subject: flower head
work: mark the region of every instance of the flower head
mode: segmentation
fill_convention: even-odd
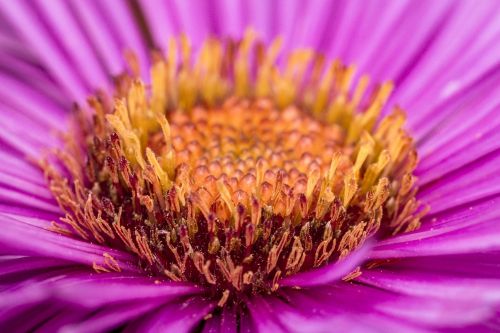
[[[392,86],[385,83],[364,99],[367,77],[362,77],[357,86],[351,89],[353,69],[336,62],[326,65],[311,51],[299,51],[290,55],[287,66],[281,71],[275,64],[279,39],[267,49],[258,44],[252,45],[253,33],[249,32],[238,44],[210,39],[202,47],[196,60],[192,64],[188,41],[184,37],[178,47],[175,40],[171,41],[167,59],[156,61],[151,70],[151,87],[147,86],[138,78],[123,75],[118,79],[114,102],[108,102],[106,96],[92,97],[89,101],[94,111],[88,116],[81,111],[78,118],[78,135],[67,139],[67,148],[55,153],[71,175],[69,180],[45,162],[44,166],[51,189],[66,215],[61,221],[70,228],[56,227],[62,234],[74,233],[82,238],[126,250],[138,256],[145,267],[145,273],[162,276],[174,281],[191,281],[221,295],[221,306],[231,294],[252,294],[276,291],[283,277],[314,268],[345,257],[371,236],[378,234],[388,235],[416,229],[424,212],[415,198],[413,169],[416,165],[416,154],[411,139],[403,129],[404,114],[399,110],[375,124]],[[253,50],[261,54],[254,64],[248,59]],[[304,74],[308,66],[315,68],[311,74]],[[255,67],[255,80],[251,78],[251,67]],[[95,265],[95,269],[105,271],[110,269]],[[112,264],[113,270],[119,270],[119,264]],[[179,66],[176,61],[180,55],[183,59]]]
[[[234,20],[232,15],[245,13],[246,3],[206,4],[135,2],[60,2],[54,4],[23,2],[1,4],[2,28],[0,79],[12,93],[0,93],[1,154],[6,162],[0,169],[0,242],[1,278],[0,327],[9,330],[104,331],[114,329],[133,331],[360,331],[464,329],[495,329],[498,304],[498,227],[497,188],[488,180],[496,174],[498,111],[498,49],[483,47],[499,33],[498,23],[481,26],[478,22],[493,16],[495,3],[443,3],[439,5],[390,3],[380,16],[373,17],[369,7],[378,2],[310,5],[281,8],[280,23],[262,19],[272,11],[264,1],[249,4],[251,21]],[[307,29],[310,22],[317,29],[334,16],[342,23],[321,38]],[[443,47],[458,30],[465,36],[450,51]],[[418,26],[412,20],[424,12],[426,23]],[[465,47],[473,34],[479,35],[467,52]],[[472,23],[460,28],[462,15]],[[462,58],[451,56],[464,50]]]

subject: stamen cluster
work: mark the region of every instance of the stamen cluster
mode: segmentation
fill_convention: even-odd
[[[118,78],[114,98],[101,93],[88,99],[92,112],[78,111],[78,125],[74,134],[66,136],[67,147],[55,153],[66,169],[62,171],[53,163],[43,162],[52,192],[67,215],[54,225],[56,231],[77,235],[87,240],[110,245],[136,254],[140,265],[151,275],[162,275],[174,281],[193,281],[221,296],[221,306],[233,295],[275,291],[282,277],[342,259],[372,235],[383,237],[417,228],[425,210],[415,198],[414,175],[417,158],[411,137],[403,130],[405,115],[399,108],[383,119],[378,118],[391,90],[391,84],[385,83],[367,94],[368,78],[364,76],[354,80],[354,68],[344,66],[337,61],[327,65],[322,56],[303,50],[291,54],[283,67],[276,65],[281,43],[279,39],[267,47],[256,41],[251,31],[241,42],[208,39],[194,61],[188,39],[171,40],[166,54],[155,53],[150,85],[144,84],[138,77],[137,69]],[[108,267],[94,265],[97,271],[120,270],[111,256]]]

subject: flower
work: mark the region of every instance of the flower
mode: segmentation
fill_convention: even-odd
[[[4,331],[254,331],[383,331],[498,330],[500,232],[497,184],[499,105],[498,93],[500,51],[495,42],[500,31],[496,1],[389,2],[218,2],[19,1],[0,3],[1,30],[0,155],[0,259],[0,328]],[[253,31],[261,37],[252,45]]]

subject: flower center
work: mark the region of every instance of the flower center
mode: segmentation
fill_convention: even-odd
[[[182,37],[179,44],[173,39],[166,55],[156,53],[151,73],[152,85],[146,85],[133,74],[125,74],[118,79],[113,101],[103,92],[89,99],[92,112],[79,111],[76,135],[67,135],[67,147],[56,154],[68,172],[58,170],[58,164],[43,163],[53,194],[66,214],[53,229],[137,254],[139,264],[147,273],[176,281],[192,281],[219,295],[221,306],[231,297],[246,293],[271,292],[279,288],[280,278],[342,259],[372,235],[383,237],[417,228],[425,211],[416,199],[413,173],[417,160],[411,137],[403,130],[404,113],[398,109],[386,118],[378,117],[392,89],[388,82],[366,93],[368,79],[363,76],[355,82],[353,69],[337,62],[327,65],[321,56],[309,51],[291,53],[285,66],[276,65],[280,43],[279,39],[266,48],[249,33],[240,43],[208,39],[193,62],[189,42]],[[109,267],[94,266],[97,271],[118,270],[111,257]]]

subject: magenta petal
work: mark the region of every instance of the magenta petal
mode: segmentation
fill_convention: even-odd
[[[339,324],[349,318],[351,323],[347,325],[360,325],[360,331],[364,329],[381,330],[399,327],[400,330],[405,331],[412,328],[418,331],[426,327],[463,327],[483,321],[489,321],[493,319],[495,314],[495,309],[478,300],[458,300],[428,297],[421,297],[399,293],[388,290],[353,284],[344,284],[340,285],[320,287],[305,291],[291,291],[282,295],[291,306],[287,306],[280,300],[268,300],[276,315],[282,318],[281,322],[292,327],[299,326],[294,321],[300,320],[300,317],[306,317],[311,324],[322,325],[333,325],[337,320]],[[300,304],[300,307],[292,308],[296,304]]]
[[[366,272],[355,280],[389,290],[410,295],[448,299],[458,302],[459,301],[475,302],[478,306],[490,303],[495,303],[500,304],[500,279],[474,278],[462,277],[430,272],[421,272],[407,269],[405,270],[371,270]]]
[[[10,188],[19,192],[23,192],[47,201],[52,202],[54,200],[52,195],[48,188],[45,186],[34,183],[12,175],[7,173],[2,173],[0,169],[0,187],[5,188]]]
[[[255,327],[260,331],[295,332],[328,332],[332,331],[339,332],[382,332],[393,330],[404,332],[424,332],[424,330],[415,325],[410,325],[398,318],[392,318],[375,310],[373,306],[382,300],[378,298],[370,299],[371,293],[359,292],[367,290],[358,290],[358,294],[351,294],[355,291],[350,289],[348,294],[343,293],[341,289],[328,288],[324,290],[320,288],[313,293],[301,291],[288,293],[284,296],[287,302],[280,298],[274,297],[258,296],[248,302]],[[334,296],[335,290],[341,291],[339,297]]]
[[[103,305],[129,301],[138,301],[145,302],[157,299],[164,301],[168,301],[177,297],[195,294],[200,292],[199,288],[187,283],[163,282],[161,281],[155,282],[155,279],[133,275],[129,276],[125,274],[109,273],[101,276],[97,275],[90,276],[84,273],[82,277],[68,278],[56,283],[55,282],[53,287],[49,284],[47,287],[55,298],[62,300],[62,301],[89,308],[96,308]],[[127,289],[126,293],[122,292]]]
[[[60,213],[60,209],[54,202],[41,199],[29,194],[23,193],[17,191],[12,189],[4,188],[0,187],[0,202],[7,203],[13,205],[18,205],[48,212],[53,213]]]
[[[221,332],[221,316],[219,315],[212,315],[212,317],[205,321],[203,327],[203,333],[216,333]]]
[[[262,332],[286,332],[285,326],[279,321],[279,317],[277,313],[280,310],[276,307],[272,306],[261,297],[256,297],[247,301],[247,305],[250,310],[251,315],[252,319],[257,331]]]
[[[48,303],[53,310],[40,317],[40,321],[50,316],[50,321],[45,322],[41,331],[58,331],[64,327],[64,331],[101,331],[121,325],[125,322],[171,302],[175,303],[179,298],[199,293],[199,289],[190,284],[166,282],[123,272],[119,273],[95,274],[87,268],[41,259],[37,260],[21,258],[6,260],[10,267],[7,271],[0,271],[0,322],[10,327],[18,325],[19,317],[26,316],[32,311],[43,312],[41,306]],[[16,276],[20,280],[20,274],[27,273],[26,268],[31,268],[23,283],[13,283],[8,281]],[[40,269],[41,264],[46,264],[45,269],[50,268],[49,272],[44,272]],[[37,321],[30,316],[27,320],[37,326]]]
[[[235,309],[226,307],[223,311],[221,316],[220,331],[222,333],[235,333],[238,331],[237,328],[237,314]]]
[[[237,0],[218,0],[214,2],[215,12],[213,19],[217,25],[217,33],[220,35],[227,35],[236,38],[241,37],[245,28],[243,20],[245,2]],[[293,7],[295,1],[288,1],[287,4],[284,8],[288,9]],[[224,20],[220,20],[219,17],[224,17]],[[285,22],[290,23],[290,20],[285,20]],[[281,16],[285,15],[282,11]]]
[[[500,217],[500,212],[498,208],[499,198],[495,197],[487,200],[482,200],[470,206],[464,206],[427,218],[420,229],[410,233],[403,234],[378,242],[370,255],[371,258],[394,258],[424,256],[431,256],[451,254],[479,253],[499,249],[500,229],[497,222]]]
[[[497,185],[500,179],[497,171],[500,160],[500,154],[490,154],[490,155],[475,162],[467,167],[448,174],[438,181],[423,187],[419,194],[419,198],[431,206],[432,212],[434,214],[451,208],[458,207],[470,202],[474,203],[481,199],[500,194],[500,190]]]
[[[29,257],[21,257],[6,259],[7,258],[2,259],[0,256],[0,261],[1,265],[0,270],[0,280],[2,281],[1,285],[13,283],[23,280],[32,278],[36,274],[44,271],[45,270],[56,270],[65,267],[71,266],[71,262],[51,258]]]
[[[177,19],[171,7],[171,2],[158,0],[141,0],[140,3],[144,13],[150,24],[151,32],[157,46],[164,50],[167,50],[168,42],[167,36],[175,35],[179,33],[177,25]]]
[[[138,303],[134,302],[110,306],[102,309],[93,314],[88,318],[66,325],[60,329],[60,332],[75,333],[98,332],[108,332],[112,329],[118,327],[123,326],[123,324],[134,320],[146,314],[162,304],[162,300],[150,301]]]
[[[95,87],[106,88],[109,82],[109,78],[105,73],[83,31],[79,26],[69,7],[69,3],[63,0],[53,0],[50,4],[44,1],[38,1],[37,5],[40,11],[40,15],[49,28],[52,35],[59,41],[58,45],[62,48],[71,60],[74,65],[73,71],[79,72],[79,76],[85,79],[88,87]]]
[[[19,156],[16,156],[14,152],[8,152],[0,151],[0,159],[3,161],[0,165],[0,178],[3,175],[7,175],[13,177],[22,181],[27,181],[36,185],[42,186],[46,184],[42,171],[30,164]]]
[[[46,303],[40,302],[38,308],[32,305],[22,306],[7,310],[3,309],[0,313],[0,331],[5,332],[33,332],[36,328],[37,330],[42,326],[60,313],[64,311],[64,308],[60,305]]]
[[[97,1],[93,0],[94,4],[98,7],[100,12],[103,15],[102,20],[107,23],[114,37],[118,39],[119,47],[118,51],[121,53],[127,50],[131,50],[135,52],[138,58],[140,66],[143,69],[141,73],[143,79],[147,80],[149,76],[147,69],[150,63],[147,53],[145,40],[142,38],[140,28],[134,21],[133,13],[129,10],[128,3],[124,1]]]
[[[171,1],[171,13],[176,16],[175,20],[179,23],[179,31],[187,33],[194,45],[199,46],[208,35],[211,32],[207,13],[207,7],[210,5],[209,2],[192,0],[188,0],[184,1]]]
[[[128,326],[125,332],[148,332],[152,333],[157,332],[189,332],[200,323],[204,316],[208,314],[213,309],[214,305],[211,301],[198,297],[194,297],[183,301],[165,305],[155,312],[147,316],[132,326]]]
[[[128,271],[137,271],[138,269],[136,265],[130,263],[136,260],[129,254],[109,248],[92,244],[55,233],[46,229],[50,223],[46,221],[41,221],[33,218],[10,216],[0,214],[0,223],[2,223],[2,231],[0,234],[0,254],[10,254],[40,256],[65,260],[90,266],[97,264],[107,266],[106,261],[105,253],[109,254],[118,262],[121,270]]]
[[[385,242],[377,246],[370,255],[371,259],[393,258],[397,258],[419,256],[426,256],[452,254],[467,253],[475,253],[487,251],[495,251],[500,250],[500,243],[498,225],[498,220],[491,220],[480,224],[463,228],[458,230],[446,232],[446,229],[441,230],[442,234],[424,239],[418,239],[418,233],[414,241],[395,243],[390,245]]]
[[[372,244],[368,242],[339,262],[329,264],[321,268],[313,270],[308,272],[298,273],[291,276],[287,277],[280,281],[280,285],[292,287],[295,286],[305,287],[331,283],[341,279],[350,273],[366,259],[367,255],[370,251]]]
[[[89,1],[72,1],[67,3],[74,8],[75,15],[78,15],[78,21],[83,25],[84,29],[96,50],[95,51],[98,55],[99,59],[103,62],[107,73],[112,75],[116,75],[120,73],[124,67],[124,61],[123,56],[117,46],[114,44],[113,37],[105,22],[99,17],[98,9]]]
[[[400,269],[428,272],[435,272],[446,276],[451,275],[454,277],[494,279],[500,280],[500,252],[487,252],[485,253],[478,253],[438,256],[405,258],[404,260],[399,260],[391,264],[391,266]]]
[[[49,34],[43,26],[43,24],[26,2],[22,1],[14,2],[2,2],[0,5],[2,11],[9,19],[13,23],[19,23],[16,27],[27,41],[34,47],[45,64],[57,78],[66,91],[76,100],[81,100],[85,98],[86,92],[81,80],[75,73],[57,46],[49,36]]]
[[[165,302],[176,298],[199,293],[200,289],[190,284],[161,281],[138,275],[130,275],[130,273],[117,273],[99,274],[86,267],[65,265],[58,269],[54,269],[49,273],[34,274],[22,284],[12,285],[6,285],[2,287],[0,304],[1,308],[10,307],[37,302],[48,299],[84,308],[95,309],[103,306],[136,301],[146,302],[158,300]]]

